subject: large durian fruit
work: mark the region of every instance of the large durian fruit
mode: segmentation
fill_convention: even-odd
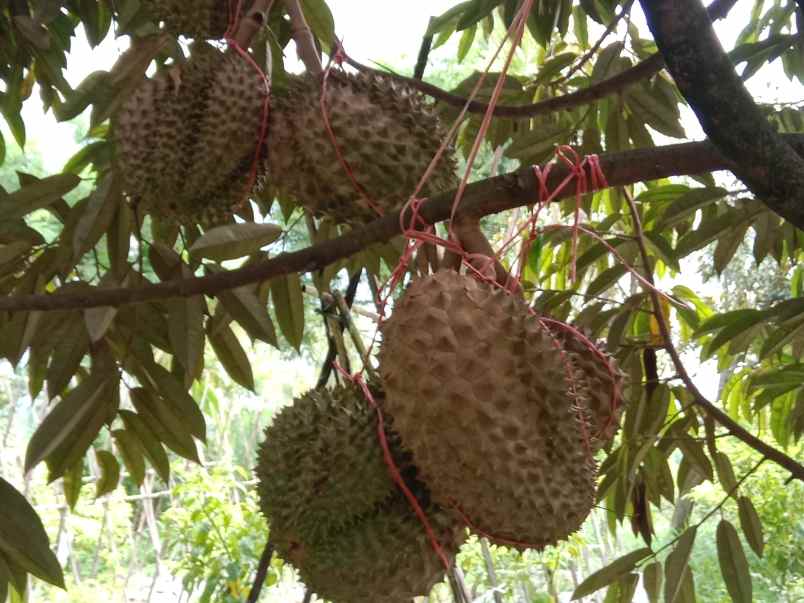
[[[222,39],[230,27],[244,16],[247,7],[251,5],[252,0],[240,0],[240,12],[236,15],[238,0],[143,0],[142,5],[145,11],[157,21],[164,21],[164,29],[173,35],[199,39]]]
[[[250,171],[256,156],[264,105],[268,92],[261,77],[245,59],[235,52],[224,52],[205,42],[197,42],[192,45],[189,60],[143,82],[114,116],[113,122],[117,167],[123,175],[126,191],[133,201],[149,212],[185,223],[213,224],[225,221],[250,192]]]
[[[589,434],[588,410],[578,388],[570,387],[576,379],[573,365],[557,340],[530,314],[524,301],[488,284],[450,270],[413,281],[382,328],[383,338],[379,364],[386,393],[384,406],[436,503],[461,509],[470,526],[497,543],[523,549],[554,544],[578,529],[592,508],[595,491],[595,471]]]
[[[375,220],[379,214],[394,211],[406,203],[446,135],[433,108],[420,93],[398,81],[375,74],[361,73],[356,75],[332,70],[323,84],[323,76],[309,75],[293,76],[286,90],[276,92],[273,99],[269,135],[267,182],[273,192],[294,200],[315,213],[329,216],[340,222],[354,223]],[[457,184],[454,157],[448,148],[419,196],[424,197],[454,188]],[[325,107],[338,149],[354,175],[353,182],[338,157],[332,137],[327,131],[320,101],[325,89]],[[367,193],[362,195],[355,182]]]
[[[261,507],[270,524],[271,538],[281,556],[292,564],[310,589],[334,603],[354,603],[368,601],[409,602],[414,596],[425,595],[444,575],[444,566],[434,550],[420,521],[390,476],[378,438],[376,413],[370,408],[361,389],[351,386],[314,390],[296,399],[292,405],[281,410],[265,433],[256,470]],[[453,559],[464,537],[464,529],[455,515],[431,503],[427,489],[418,481],[408,453],[401,449],[398,436],[388,427],[385,434],[396,465],[427,516],[447,557]]]

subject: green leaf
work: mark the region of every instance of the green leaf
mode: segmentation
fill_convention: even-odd
[[[73,119],[83,112],[93,101],[97,88],[101,85],[107,84],[110,76],[108,72],[102,71],[95,71],[87,76],[74,90],[73,93],[66,98],[65,102],[54,105],[54,114],[58,122],[67,121]]]
[[[630,552],[614,561],[607,566],[594,573],[583,581],[575,590],[572,595],[571,599],[575,600],[588,595],[614,582],[632,571],[641,560],[652,554],[651,548],[645,547],[640,549]]]
[[[461,17],[458,21],[456,27],[456,31],[460,31],[472,26],[479,22],[493,11],[503,0],[471,0],[464,9]]]
[[[457,57],[459,64],[463,61],[471,49],[477,30],[477,26],[476,24],[464,30],[459,43]]]
[[[273,306],[281,331],[292,347],[299,351],[301,345],[304,331],[304,304],[303,293],[299,274],[292,273],[284,277],[275,278],[270,281]]]
[[[320,41],[325,50],[331,49],[335,38],[335,29],[333,16],[327,4],[324,0],[301,0],[301,6],[306,20],[316,38]]]
[[[145,467],[142,447],[136,437],[132,432],[125,430],[114,430],[112,434],[115,444],[121,456],[131,478],[138,486],[142,486],[145,476]]]
[[[62,485],[65,499],[71,511],[74,511],[77,503],[80,497],[80,492],[83,485],[84,459],[80,458],[76,463],[66,469],[63,476],[63,481]]]
[[[119,413],[125,425],[127,431],[136,438],[137,442],[141,445],[141,450],[148,459],[162,480],[167,484],[169,483],[170,471],[169,461],[165,451],[157,437],[148,427],[139,415],[133,412],[126,410],[120,410]]]
[[[590,80],[590,86],[598,83],[616,74],[620,65],[618,60],[623,52],[624,46],[623,42],[614,42],[601,51],[598,55]]]
[[[714,474],[712,466],[704,451],[703,443],[684,434],[678,439],[678,446],[682,451],[684,456],[695,468],[700,474],[711,481],[713,480]]]
[[[431,18],[428,28],[425,35],[430,36],[447,31],[448,33],[452,33],[460,17],[465,11],[470,2],[466,1],[455,5],[439,16]]]
[[[253,287],[247,286],[218,293],[217,295],[226,311],[238,322],[253,339],[257,339],[278,347],[275,331],[266,307],[260,303]]]
[[[168,312],[168,334],[174,356],[184,368],[191,381],[199,378],[202,372],[204,364],[203,354],[205,337],[203,324],[204,314],[204,300],[202,296],[192,296],[194,297],[172,299],[167,302]]]
[[[234,259],[249,255],[258,251],[263,247],[277,240],[282,234],[282,228],[276,225],[269,224],[241,223],[215,227],[205,232],[190,248],[190,254],[194,259],[206,258],[218,261],[222,261]]]
[[[144,388],[133,388],[130,393],[132,402],[138,414],[146,425],[157,438],[181,456],[197,463],[199,462],[196,446],[183,418],[171,404],[168,400],[157,397]]]
[[[108,231],[116,212],[117,207],[122,203],[122,191],[115,178],[107,175],[90,196],[76,225],[72,240],[74,257],[77,259],[93,248],[103,235]]]
[[[84,323],[78,313],[71,313],[62,328],[55,333],[56,340],[51,359],[46,374],[46,379],[48,394],[51,400],[63,392],[79,369],[81,361],[89,349],[89,340]]]
[[[753,309],[743,309],[717,314],[706,320],[694,333],[695,337],[699,337],[712,331],[735,324],[739,324],[744,329],[762,320],[766,316],[763,312]]]
[[[718,275],[721,275],[735,254],[741,244],[744,240],[749,226],[747,223],[742,223],[727,231],[719,237],[714,253],[714,266]]]
[[[659,603],[663,576],[661,563],[657,562],[653,562],[644,567],[643,574],[643,585],[650,603]]]
[[[248,356],[233,331],[226,324],[218,325],[207,334],[217,356],[227,373],[237,383],[251,391],[255,391],[254,377]]]
[[[152,391],[159,392],[159,396],[165,400],[170,406],[172,413],[182,418],[183,422],[187,426],[189,433],[203,442],[206,438],[206,426],[203,414],[195,401],[175,376],[159,364],[153,363],[145,367]]]
[[[60,564],[50,548],[48,537],[40,518],[24,497],[4,479],[0,478],[0,547],[0,551],[6,559],[26,571],[43,580],[64,589],[64,578]]]
[[[0,603],[5,602],[9,591],[9,584],[13,578],[9,567],[1,552],[0,554]]]
[[[697,210],[715,203],[724,198],[729,193],[725,189],[718,187],[709,187],[705,188],[690,189],[672,202],[663,212],[659,223],[657,227],[658,231],[663,231],[678,224],[692,217]]]
[[[676,138],[684,138],[686,135],[678,113],[657,99],[650,93],[640,86],[630,87],[625,97],[626,104],[630,110],[638,119],[664,135]]]
[[[100,469],[100,475],[96,484],[96,498],[99,498],[115,490],[119,482],[120,476],[120,465],[114,455],[107,451],[103,450],[96,450],[96,458],[98,466]]]
[[[715,465],[719,481],[723,490],[731,496],[737,499],[737,487],[738,485],[731,462],[728,456],[722,452],[717,452],[714,457]]]
[[[668,556],[665,563],[665,603],[674,603],[677,599],[683,587],[685,573],[688,569],[688,564],[697,532],[697,528],[694,526],[687,529],[681,536],[677,542],[674,549]]]
[[[627,272],[627,268],[622,264],[619,263],[614,266],[606,270],[596,277],[588,287],[586,292],[588,296],[593,297],[599,295],[615,285]]]
[[[26,473],[65,444],[68,448],[68,453],[56,461],[61,471],[54,471],[59,474],[81,457],[94,439],[108,415],[108,407],[104,397],[108,383],[100,373],[93,373],[65,396],[44,419],[30,439],[26,453],[24,469]],[[60,475],[50,476],[54,479]]]
[[[748,564],[737,531],[731,523],[724,519],[718,524],[716,535],[718,558],[723,578],[727,589],[734,603],[749,603],[753,602],[752,591],[752,583]]]
[[[47,207],[58,201],[66,194],[75,188],[80,184],[80,178],[74,174],[60,174],[36,180],[3,198],[0,202],[0,222],[17,220],[38,209]]]
[[[764,547],[764,538],[762,524],[758,514],[751,500],[746,497],[742,496],[737,499],[738,505],[738,511],[741,528],[750,546],[759,557],[763,557]]]

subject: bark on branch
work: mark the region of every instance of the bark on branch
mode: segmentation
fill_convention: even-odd
[[[209,295],[296,272],[313,272],[352,255],[374,244],[387,241],[401,232],[399,212],[393,212],[363,227],[357,228],[340,237],[291,253],[283,253],[263,262],[238,269],[206,276],[169,281],[134,289],[93,287],[81,292],[8,296],[0,298],[0,311],[61,310],[123,305],[168,298]],[[691,175],[734,168],[710,142],[695,142],[600,155],[600,164],[610,186],[619,186],[674,176]],[[480,181],[468,185],[457,218],[480,217],[537,202],[539,187],[531,167],[524,167],[514,172]],[[455,191],[451,191],[432,198],[421,206],[418,215],[433,224],[450,218]],[[547,185],[552,191],[569,175],[568,168],[560,162],[551,170]],[[804,156],[804,135],[785,135],[785,139]],[[563,198],[576,194],[573,180],[564,190]],[[408,223],[406,215],[401,221]]]
[[[722,154],[734,163],[733,171],[771,210],[800,228],[804,227],[804,160],[777,132],[760,111],[738,76],[715,34],[709,16],[699,0],[640,0],[653,36],[679,89],[696,114],[703,129]]]

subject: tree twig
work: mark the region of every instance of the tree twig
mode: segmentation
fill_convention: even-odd
[[[429,56],[432,46],[433,36],[426,33],[423,37],[414,71],[413,78],[417,80],[422,80],[425,72]],[[432,16],[428,25],[428,30],[433,21]]]
[[[671,331],[664,313],[660,297],[655,287],[655,281],[651,269],[646,269],[644,276],[650,285],[646,289],[653,306],[653,313],[656,320],[667,351],[679,376],[692,396],[695,404],[702,408],[704,412],[724,427],[730,433],[770,460],[785,468],[797,479],[804,481],[804,466],[781,451],[771,446],[749,432],[727,414],[702,395],[687,371],[678,351],[673,343]],[[625,189],[624,194],[629,207],[637,237],[636,239],[642,261],[647,268],[651,265],[638,210],[631,194]]]
[[[309,72],[313,74],[319,74],[323,72],[320,56],[316,46],[312,32],[306,20],[301,6],[299,0],[284,0],[286,8],[291,19],[293,37],[296,44],[298,55]]]
[[[266,543],[259,561],[256,575],[247,599],[247,603],[257,603],[269,570],[271,561],[274,553],[274,547],[269,537]]]
[[[237,31],[234,37],[235,42],[243,49],[247,49],[251,44],[253,38],[265,24],[267,20],[267,16],[274,4],[274,0],[256,0],[248,12],[241,20]]]

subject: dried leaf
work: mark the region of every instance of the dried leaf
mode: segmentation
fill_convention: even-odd
[[[190,248],[190,253],[193,258],[206,258],[218,261],[231,260],[252,254],[279,238],[283,232],[281,227],[271,224],[240,223],[215,227],[204,233]]]

